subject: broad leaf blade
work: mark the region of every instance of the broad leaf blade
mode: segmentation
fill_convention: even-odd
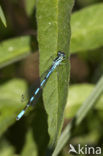
[[[2,9],[0,5],[0,18],[5,27],[7,26],[6,21],[6,19]]]
[[[29,54],[31,49],[30,46],[30,37],[26,36],[24,37],[20,37],[7,40],[0,43],[0,68],[5,67],[7,65],[17,61],[25,57]]]
[[[26,82],[20,79],[14,79],[9,81],[5,83],[4,82],[1,86],[0,84],[0,135],[2,135],[3,131],[4,133],[6,129],[15,122],[16,122],[16,118],[19,108],[24,108],[22,107],[26,104],[26,100],[24,103],[21,101],[21,95],[25,93],[26,90],[27,92],[27,86]]]
[[[100,3],[83,9],[79,11],[74,13],[72,16],[71,21],[72,29],[71,44],[71,48],[70,50],[72,53],[82,51],[94,49],[103,46],[103,17],[101,16],[103,13],[103,3]]]
[[[66,107],[65,112],[65,118],[69,118],[69,119],[73,117],[75,115],[77,111],[85,100],[86,100],[86,97],[87,99],[89,95],[92,91],[94,87],[94,85],[86,83],[87,84],[79,84],[71,85],[69,89],[69,93],[68,95]],[[103,94],[99,99],[95,107],[97,110],[103,111]],[[84,93],[85,90],[85,95]]]
[[[37,2],[37,12],[38,32],[39,51],[40,53],[40,73],[42,74],[45,70],[45,64],[47,64],[46,69],[49,67],[47,63],[46,63],[48,59],[52,56],[57,54],[57,51],[64,51],[68,58],[69,53],[68,52],[69,48],[70,34],[70,16],[71,10],[73,6],[73,0],[62,0],[56,1],[46,0],[45,3],[41,0],[40,0],[38,1]],[[50,138],[50,144],[53,144],[56,140],[59,133],[60,132],[62,123],[64,108],[66,101],[67,93],[67,89],[68,87],[64,80],[65,80],[68,80],[69,70],[69,64],[64,64],[66,65],[62,65],[59,69],[59,78],[57,77],[57,73],[55,72],[52,74],[48,82],[43,91],[43,96],[44,106],[48,116],[48,130]],[[64,77],[63,81],[61,73],[61,71]],[[53,62],[49,61],[49,65]]]

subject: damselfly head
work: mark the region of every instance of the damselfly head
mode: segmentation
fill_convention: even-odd
[[[58,51],[58,55],[57,53],[58,57],[62,57],[65,58],[65,53],[60,51]]]

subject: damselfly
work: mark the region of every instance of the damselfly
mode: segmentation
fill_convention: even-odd
[[[29,106],[31,106],[31,104],[36,98],[39,93],[40,95],[40,93],[42,89],[45,85],[48,79],[52,73],[57,67],[58,66],[59,66],[61,62],[65,59],[65,55],[64,52],[59,51],[57,54],[57,57],[54,59],[52,64],[48,71],[48,72],[45,77],[41,82],[39,87],[38,87],[34,93],[34,94],[30,99],[28,103],[25,107],[18,115],[16,119],[18,120],[22,117]]]

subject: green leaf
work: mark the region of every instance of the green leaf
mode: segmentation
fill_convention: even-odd
[[[69,91],[67,102],[66,108],[65,111],[65,118],[72,118],[76,113],[79,108],[86,99],[87,97],[88,99],[89,94],[90,94],[94,87],[94,85],[90,84],[78,84],[70,86]],[[97,102],[96,106],[94,107],[98,110],[101,110],[102,112],[103,108],[103,95],[102,95]],[[84,93],[85,90],[85,95]]]
[[[11,146],[7,140],[3,138],[1,138],[0,141],[0,156],[14,156],[14,150],[13,146]]]
[[[99,3],[83,9],[79,11],[74,13],[72,16],[71,23],[72,29],[71,46],[71,50],[70,48],[71,53],[75,53],[76,52],[89,50],[101,47],[102,45],[103,47],[103,19],[101,15],[103,14],[103,3]]]
[[[29,16],[33,13],[35,6],[36,0],[25,0],[26,11]]]
[[[0,5],[0,18],[5,27],[7,27],[6,20],[5,16],[1,7]]]
[[[30,45],[30,37],[24,36],[26,37],[20,37],[7,40],[0,43],[0,68],[7,66],[7,65],[17,61],[25,57],[29,54],[31,50]]]
[[[23,108],[23,107],[26,103],[28,101],[22,102],[21,99],[21,95],[25,93],[27,97],[27,95],[25,91],[27,91],[27,85],[25,81],[20,79],[14,79],[9,81],[5,83],[4,82],[1,86],[0,84],[0,135],[2,135],[3,131],[4,133],[6,129],[7,131],[7,128],[15,122],[16,122],[16,117],[19,110],[19,108]]]
[[[53,60],[49,61],[49,66],[46,61],[49,60],[51,56],[56,55],[58,51],[64,51],[68,58],[69,53],[68,50],[69,50],[70,34],[70,16],[73,5],[73,0],[61,0],[57,1],[45,0],[45,4],[43,0],[38,0],[37,3],[37,13],[38,33],[38,38],[40,57],[40,74],[41,74],[46,70],[47,70],[52,61]],[[44,106],[48,116],[48,131],[50,138],[50,144],[53,144],[56,140],[60,132],[63,120],[63,115],[65,104],[66,104],[67,90],[68,87],[64,80],[68,80],[69,67],[68,63],[63,65],[59,68],[59,79],[57,76],[57,72],[54,72],[51,76],[48,82],[43,91],[43,98]],[[62,76],[63,74],[64,79],[63,81]],[[45,70],[45,64],[47,65]]]
[[[96,86],[90,95],[85,101],[82,106],[81,106],[79,110],[74,117],[69,123],[66,127],[59,139],[56,147],[52,156],[57,156],[67,142],[70,139],[73,129],[75,129],[77,125],[79,125],[83,120],[85,116],[86,118],[87,113],[91,110],[96,103],[96,102],[100,96],[103,92],[103,75],[98,82]],[[84,93],[85,95],[85,92]]]
[[[65,112],[65,116],[66,118],[70,118],[73,117],[79,108],[89,95],[93,89],[93,86],[95,85],[87,84],[78,84],[70,86],[68,96],[66,107]],[[85,90],[85,95],[84,93]]]
[[[33,156],[37,156],[38,155],[37,152],[37,145],[35,143],[33,136],[32,130],[29,130],[26,137],[24,148],[23,148],[21,156],[29,156],[27,155]]]

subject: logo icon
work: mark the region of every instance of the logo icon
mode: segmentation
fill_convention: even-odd
[[[79,153],[77,152],[72,144],[70,144],[70,148],[69,153],[73,152],[77,154]]]
[[[75,148],[71,143],[70,146],[69,153],[72,153],[70,152],[77,154],[85,154],[83,155],[88,154],[89,155],[94,154],[101,155],[101,147],[92,147],[85,145],[86,146],[81,146],[79,143],[77,146],[77,151]]]

